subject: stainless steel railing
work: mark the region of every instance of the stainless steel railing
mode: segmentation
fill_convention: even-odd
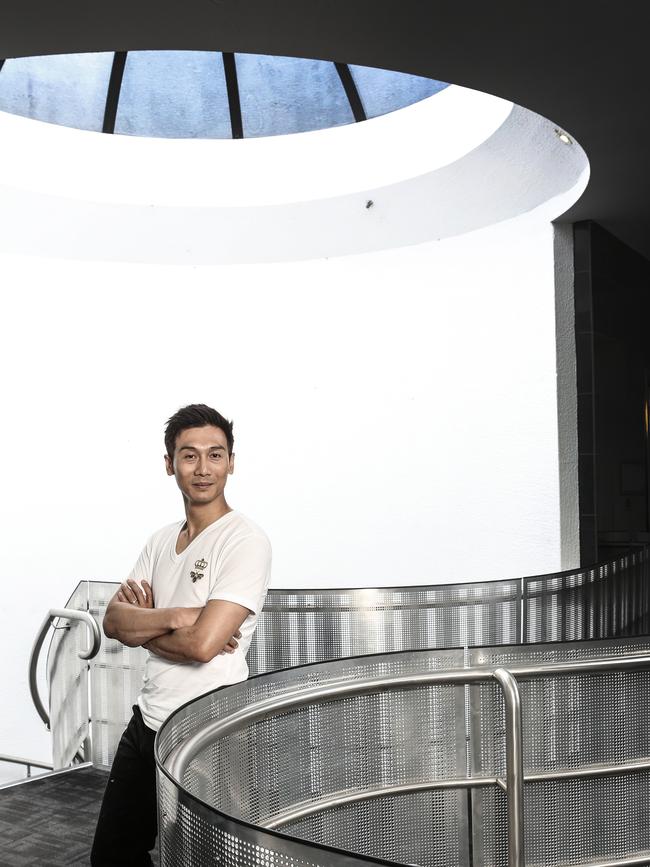
[[[270,717],[305,706],[340,700],[352,696],[366,695],[436,685],[464,685],[495,680],[501,688],[505,709],[506,778],[492,777],[465,778],[381,787],[360,792],[346,793],[308,804],[301,804],[259,824],[260,828],[276,830],[308,815],[358,801],[390,795],[441,788],[467,788],[499,785],[507,795],[508,863],[511,867],[524,867],[524,783],[601,776],[639,771],[650,768],[650,759],[612,765],[603,764],[584,768],[562,769],[549,772],[524,774],[521,711],[521,702],[518,681],[540,677],[604,673],[612,671],[650,669],[650,655],[644,652],[637,655],[539,665],[435,671],[422,674],[368,678],[358,681],[331,682],[323,685],[290,692],[278,697],[260,700],[218,719],[206,723],[174,748],[163,761],[163,767],[182,789],[184,776],[193,759],[216,741]],[[625,860],[616,863],[635,864],[647,863],[647,859]]]
[[[513,867],[523,867],[523,758],[520,695],[512,673],[503,668],[491,669],[475,669],[429,672],[421,675],[401,675],[350,682],[334,683],[258,702],[227,717],[207,723],[171,752],[164,764],[170,775],[182,784],[183,776],[193,758],[217,739],[245,728],[249,725],[271,716],[306,705],[316,704],[359,695],[436,685],[462,685],[495,679],[501,688],[506,708],[506,786],[508,794],[508,840],[509,864]],[[289,817],[280,823],[276,818],[274,829],[289,822]],[[458,785],[467,785],[470,781],[466,779],[453,782]],[[342,798],[337,803],[348,803],[347,798]]]
[[[35,768],[48,771],[53,771],[53,766],[54,765],[37,760],[5,754],[0,754],[0,763],[5,763],[23,765],[26,769],[26,777],[31,779],[31,769]]]
[[[306,664],[377,653],[422,649],[516,645],[650,635],[650,546],[595,566],[543,576],[452,585],[316,590],[270,589],[247,657],[251,675]],[[67,765],[88,728],[89,710],[82,696],[88,683],[92,717],[92,754],[94,763],[109,768],[118,742],[141,684],[147,651],[125,647],[113,639],[103,640],[100,652],[83,675],[78,664],[76,631],[56,633],[60,640],[52,640],[49,659],[53,673],[50,711],[57,734],[54,740],[54,763],[61,767]],[[81,581],[65,607],[91,612],[100,625],[107,603],[120,584],[112,582]]]
[[[39,693],[37,679],[37,673],[39,657],[42,646],[51,624],[57,618],[61,619],[81,621],[87,624],[90,635],[90,642],[87,648],[78,654],[81,659],[88,660],[97,655],[101,646],[101,632],[95,618],[88,612],[65,608],[61,609],[53,608],[47,614],[35,639],[30,656],[28,674],[31,697],[37,712],[49,730],[50,724],[49,715],[44,706]]]

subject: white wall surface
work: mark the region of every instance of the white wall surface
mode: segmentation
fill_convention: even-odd
[[[578,144],[564,145],[553,122],[497,98],[453,86],[421,103],[370,121],[312,133],[247,140],[142,140],[56,127],[0,113],[0,251],[57,258],[199,265],[292,261],[378,251],[473,232],[555,202],[547,219],[552,219],[573,203],[587,182],[586,157]]]
[[[48,756],[48,744],[29,702],[26,669],[31,642],[47,608],[63,604],[79,579],[119,580],[126,575],[150,531],[182,515],[175,483],[164,474],[162,433],[165,419],[182,404],[204,400],[235,420],[237,470],[229,484],[230,503],[256,519],[270,534],[274,548],[275,587],[362,586],[448,582],[533,574],[560,568],[560,541],[552,227],[534,215],[465,236],[384,253],[285,264],[196,268],[57,261],[4,255],[0,261],[6,291],[0,333],[0,360],[4,373],[1,445],[5,494],[0,503],[3,543],[0,554],[7,617],[0,638],[4,688],[12,698],[1,718],[0,744],[7,753]]]

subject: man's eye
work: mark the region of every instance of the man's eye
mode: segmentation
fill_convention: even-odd
[[[220,452],[216,452],[211,455],[212,459],[220,459],[222,456]]]
[[[185,456],[186,461],[187,460],[193,460],[196,456],[192,454],[189,454]]]

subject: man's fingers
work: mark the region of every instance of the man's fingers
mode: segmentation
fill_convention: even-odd
[[[125,596],[121,589],[117,591],[117,596],[118,600],[122,602],[126,602],[127,601]]]
[[[143,579],[142,583],[142,587],[144,592],[146,596],[147,604],[152,605],[153,599],[153,595],[151,586],[147,580]]]
[[[237,641],[235,640],[235,636],[232,636],[228,641],[224,647],[223,652],[231,654],[236,650],[239,645]],[[238,634],[240,633],[235,633]]]
[[[242,637],[241,631],[238,630],[234,635],[234,638],[239,639]]]
[[[144,593],[141,587],[132,579],[128,579],[128,584],[135,596],[137,604],[143,606],[146,604],[146,601]]]
[[[133,591],[126,582],[121,585],[121,591],[125,597],[125,601],[132,604],[138,601],[137,600]]]

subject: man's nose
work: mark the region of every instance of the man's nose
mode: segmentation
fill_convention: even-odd
[[[200,456],[198,462],[196,469],[197,474],[202,475],[207,475],[209,470],[208,469],[208,462],[206,456]]]

